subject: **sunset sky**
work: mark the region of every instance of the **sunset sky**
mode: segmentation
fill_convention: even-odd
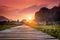
[[[34,16],[35,12],[37,11],[42,7],[46,7],[51,8],[56,5],[57,7],[60,2],[60,0],[0,0],[0,16],[4,16],[10,19],[17,20],[17,19],[21,20],[25,18],[26,17],[30,16]]]

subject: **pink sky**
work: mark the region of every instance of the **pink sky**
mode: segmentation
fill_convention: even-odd
[[[60,0],[0,0],[0,7],[1,5],[0,10],[2,10],[2,12],[0,12],[0,16],[1,15],[5,16],[11,19],[15,19],[13,20],[17,19],[15,20],[22,18],[21,15],[22,14],[24,16],[27,16],[25,15],[24,14],[23,12],[23,14],[21,13],[18,12],[18,9],[20,11],[24,9],[35,5],[36,6],[42,6],[40,7],[45,6],[51,8],[52,7],[59,4],[60,2]],[[7,7],[2,7],[2,6],[6,6]],[[25,13],[26,14],[30,14],[30,13]],[[32,15],[35,13],[31,13],[31,14]],[[6,9],[5,10],[5,8],[6,8]],[[8,11],[7,12],[7,10],[8,10]]]

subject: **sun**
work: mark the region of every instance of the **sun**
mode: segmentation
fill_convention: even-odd
[[[32,20],[32,17],[27,17],[28,20]]]
[[[33,19],[33,17],[31,16],[27,16],[26,19],[28,21],[32,21]]]

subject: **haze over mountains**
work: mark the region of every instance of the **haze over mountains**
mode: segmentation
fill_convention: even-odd
[[[0,16],[0,22],[3,21],[8,21],[9,19],[3,16]]]

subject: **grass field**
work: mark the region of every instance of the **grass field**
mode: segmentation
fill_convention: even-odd
[[[18,25],[14,24],[9,24],[7,25],[0,25],[0,31],[3,30],[11,28],[12,27],[19,26],[21,25],[16,24]]]
[[[37,25],[32,27],[38,30],[48,34],[57,38],[60,39],[60,25]]]

